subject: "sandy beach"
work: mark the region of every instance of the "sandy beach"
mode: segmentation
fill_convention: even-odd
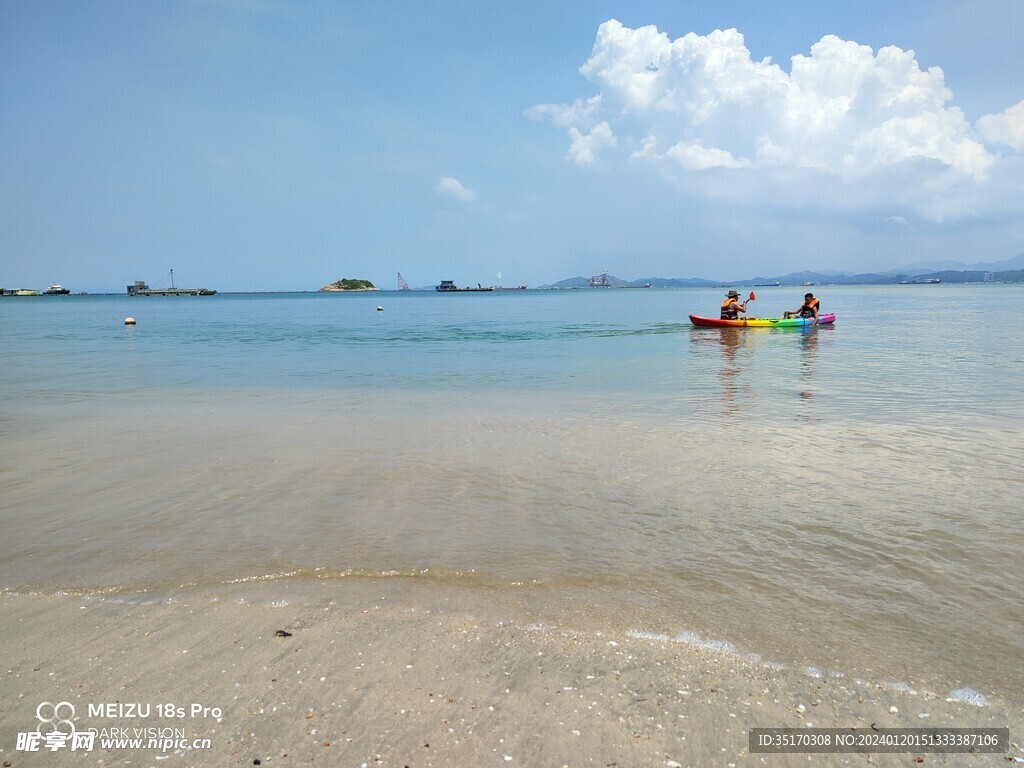
[[[219,766],[320,764],[354,766],[569,766],[914,765],[1002,765],[1024,754],[1019,741],[1024,723],[1020,709],[996,700],[982,707],[936,694],[844,678],[820,677],[658,637],[586,633],[419,610],[407,595],[391,601],[383,587],[366,583],[341,604],[316,608],[263,606],[198,597],[150,604],[68,596],[5,595],[0,643],[5,650],[0,691],[0,741],[3,766],[60,765],[74,759],[65,753],[17,751],[17,733],[32,730],[39,703],[68,701],[76,708],[75,729],[129,734],[136,728],[171,728],[188,740],[210,739],[206,749],[94,749],[90,759],[101,765]],[[770,726],[868,728],[876,727],[1010,727],[1011,752],[1004,754],[750,754],[747,729]],[[107,706],[100,717],[90,707]]]

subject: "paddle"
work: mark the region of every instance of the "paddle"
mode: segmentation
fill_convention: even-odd
[[[747,302],[754,300],[756,299],[755,295],[753,291],[751,291],[749,295],[748,300],[744,304],[744,309],[746,306]],[[748,318],[751,319],[756,319],[754,318]]]

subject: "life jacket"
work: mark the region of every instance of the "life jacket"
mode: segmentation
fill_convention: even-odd
[[[814,310],[818,310],[820,314],[820,303],[819,299],[815,298],[811,300],[809,304],[805,303],[800,310],[800,317],[806,318],[810,318],[814,316]]]
[[[730,308],[735,299],[733,298],[729,298],[724,302],[722,303],[721,308],[720,319],[730,320],[734,320],[738,318],[738,310]]]

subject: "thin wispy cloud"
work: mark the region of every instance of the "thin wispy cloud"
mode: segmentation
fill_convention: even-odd
[[[597,114],[600,108],[602,98],[599,94],[587,99],[578,98],[571,104],[538,104],[526,110],[525,114],[532,119],[538,121],[549,120],[559,127],[568,128],[587,123]]]
[[[451,177],[441,177],[435,187],[435,190],[439,195],[468,203],[476,201],[476,195],[474,191],[465,187],[458,179]]]

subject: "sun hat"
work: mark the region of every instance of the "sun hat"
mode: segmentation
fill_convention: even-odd
[[[728,298],[736,298],[740,295],[734,290],[730,290],[727,295]]]

